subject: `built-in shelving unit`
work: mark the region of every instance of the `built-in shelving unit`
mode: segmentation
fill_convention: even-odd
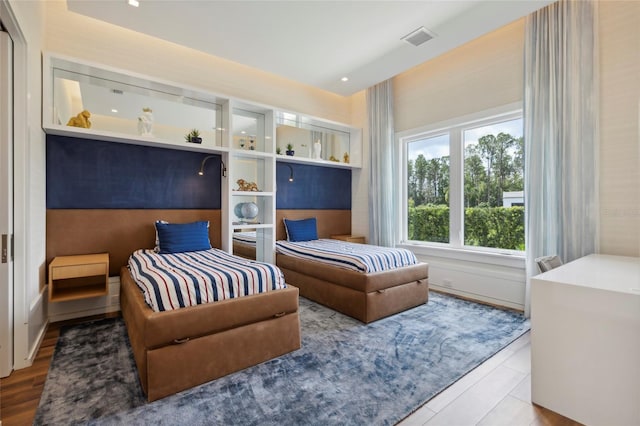
[[[253,103],[103,65],[52,54],[43,54],[43,128],[46,133],[80,138],[219,154],[226,167],[226,178],[222,178],[222,248],[231,252],[233,231],[255,229],[257,240],[256,256],[258,260],[274,262],[276,171],[276,161],[316,165],[324,167],[361,168],[361,130],[342,124],[279,110],[275,107]],[[243,203],[257,205],[257,216],[248,218],[237,216]],[[186,135],[193,129],[198,130],[201,140],[196,143],[186,140]],[[255,184],[257,191],[241,191],[238,182],[241,178],[247,184]],[[83,124],[87,117],[91,127],[76,127],[73,121]],[[295,155],[285,155],[287,145],[291,146]],[[245,213],[256,209],[250,206],[245,208]]]

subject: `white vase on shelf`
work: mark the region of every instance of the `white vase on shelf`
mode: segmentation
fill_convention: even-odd
[[[316,159],[321,159],[321,156],[322,146],[319,139],[313,145],[313,158]]]
[[[141,116],[138,117],[138,131],[141,136],[153,136],[153,129],[154,119],[152,111],[150,108],[146,107],[147,108],[143,108],[143,112]]]

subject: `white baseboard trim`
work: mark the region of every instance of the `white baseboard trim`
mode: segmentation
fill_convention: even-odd
[[[524,306],[520,304],[514,303],[507,301],[490,297],[484,295],[476,294],[458,290],[429,283],[429,288],[439,292],[461,297],[468,299],[486,303],[497,306],[504,307],[515,310],[520,311],[524,311]]]
[[[26,352],[24,357],[14,356],[14,361],[13,370],[18,370],[30,367],[33,363],[46,333],[48,322],[46,315],[46,305],[45,301],[48,294],[45,287],[39,294],[30,304],[30,309],[28,313],[28,318],[23,326],[22,331],[26,340],[24,341]],[[38,329],[31,332],[32,328],[39,327]],[[16,328],[13,333],[18,333]]]
[[[77,311],[52,315],[48,318],[50,322],[58,322],[78,318],[86,317],[108,313],[120,311],[120,305],[115,305],[102,307],[84,310]]]
[[[39,333],[35,343],[34,344],[28,357],[29,363],[31,365],[35,359],[42,343],[46,334],[46,331],[48,327],[49,321],[46,319]]]
[[[68,301],[49,303],[48,316],[49,322],[56,322],[119,311],[120,310],[119,291],[120,284],[119,277],[109,277],[109,294],[105,296]]]

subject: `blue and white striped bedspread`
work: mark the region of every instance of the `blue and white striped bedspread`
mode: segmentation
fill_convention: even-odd
[[[256,245],[257,238],[256,231],[247,231],[243,232],[234,232],[233,234],[233,238],[234,242],[239,242],[251,245]]]
[[[128,264],[133,278],[143,293],[146,303],[155,311],[165,311],[285,288],[286,286],[282,272],[276,266],[265,263],[246,260],[217,249],[171,254],[160,254],[148,249],[136,250],[130,257]]]
[[[276,241],[276,252],[283,254],[308,260],[312,260],[365,273],[378,272],[399,268],[419,263],[414,255],[410,250],[353,243],[338,240],[326,239],[321,239],[302,242]]]

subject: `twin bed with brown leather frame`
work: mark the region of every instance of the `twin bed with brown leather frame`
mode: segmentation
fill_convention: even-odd
[[[387,271],[366,274],[285,255],[276,254],[276,265],[284,272],[286,283],[299,288],[301,296],[317,302],[366,323],[421,305],[428,301],[428,266],[424,263]]]
[[[263,362],[300,348],[300,328],[298,312],[298,289],[291,286],[285,289],[162,312],[155,312],[145,303],[142,293],[133,280],[127,267],[121,267],[121,307],[142,385],[149,402]]]
[[[426,303],[428,299],[428,264],[420,262],[416,264],[379,272],[363,273],[325,264],[318,261],[303,259],[280,253],[276,253],[276,264],[284,274],[286,283],[299,288],[300,295],[364,322],[368,323]],[[318,238],[330,238],[326,228],[328,224],[319,218],[317,222],[317,230]],[[288,236],[282,220],[280,220],[276,232],[277,240],[286,240]],[[301,215],[296,216],[289,214],[299,220]]]

